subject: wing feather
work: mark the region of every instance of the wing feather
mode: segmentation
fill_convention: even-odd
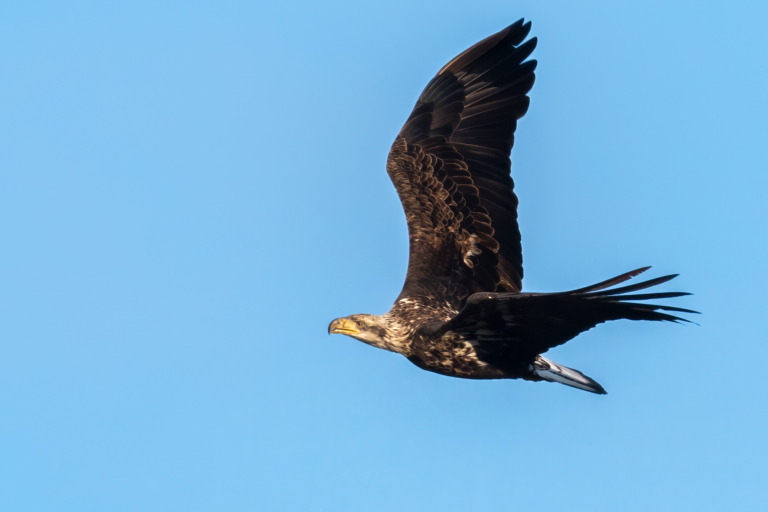
[[[503,30],[477,43],[448,62],[426,86],[391,149],[387,169],[403,204],[409,229],[410,255],[408,272],[401,296],[428,293],[452,280],[451,289],[463,297],[480,291],[519,292],[522,286],[522,254],[516,209],[518,202],[514,193],[509,154],[513,145],[517,120],[525,114],[529,105],[528,93],[534,82],[536,61],[526,61],[536,46],[535,37],[523,43],[530,32],[530,24],[519,20]]]
[[[579,334],[603,322],[620,319],[683,322],[689,320],[661,312],[698,313],[691,310],[669,306],[631,302],[679,297],[690,294],[681,292],[660,292],[629,295],[625,293],[651,287],[668,281],[676,276],[667,276],[646,281],[634,285],[602,291],[628,279],[644,270],[640,269],[588,287],[568,292],[546,294],[494,293],[478,293],[468,298],[464,309],[454,318],[440,327],[435,333],[435,337],[450,333],[460,334],[461,338],[472,343],[481,359],[500,368],[524,361],[532,361],[534,357],[570,340]]]

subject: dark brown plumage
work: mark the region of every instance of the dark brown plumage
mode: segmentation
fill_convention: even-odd
[[[579,372],[548,360],[540,355],[600,323],[620,319],[666,321],[685,321],[662,311],[695,312],[667,306],[641,304],[633,301],[677,297],[686,293],[627,294],[665,282],[676,276],[668,276],[620,288],[611,288],[648,269],[644,268],[580,290],[549,294],[521,293],[523,272],[521,244],[509,157],[518,121],[527,111],[537,61],[527,60],[536,46],[536,38],[525,41],[531,26],[521,20],[469,48],[446,64],[426,87],[393,144],[387,162],[387,171],[403,204],[409,233],[409,262],[404,288],[390,311],[383,316],[354,315],[332,321],[328,332],[346,334],[369,344],[402,354],[419,367],[445,375],[474,379],[511,378],[555,381],[597,393],[604,393],[602,386]]]

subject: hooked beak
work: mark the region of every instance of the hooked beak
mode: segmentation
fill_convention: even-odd
[[[345,318],[340,318],[332,321],[328,328],[328,334],[340,334],[351,335],[360,334],[360,331],[356,327],[354,322]]]

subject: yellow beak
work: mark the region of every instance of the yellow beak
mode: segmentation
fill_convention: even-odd
[[[360,334],[360,331],[356,327],[355,322],[345,318],[340,318],[332,321],[329,326],[328,329],[329,334],[342,334],[349,335]]]

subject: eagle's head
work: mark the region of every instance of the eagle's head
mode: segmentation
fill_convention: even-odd
[[[389,350],[394,350],[390,347],[389,338],[389,327],[385,319],[380,316],[365,314],[356,314],[332,320],[328,328],[329,334],[343,334],[373,346]]]

